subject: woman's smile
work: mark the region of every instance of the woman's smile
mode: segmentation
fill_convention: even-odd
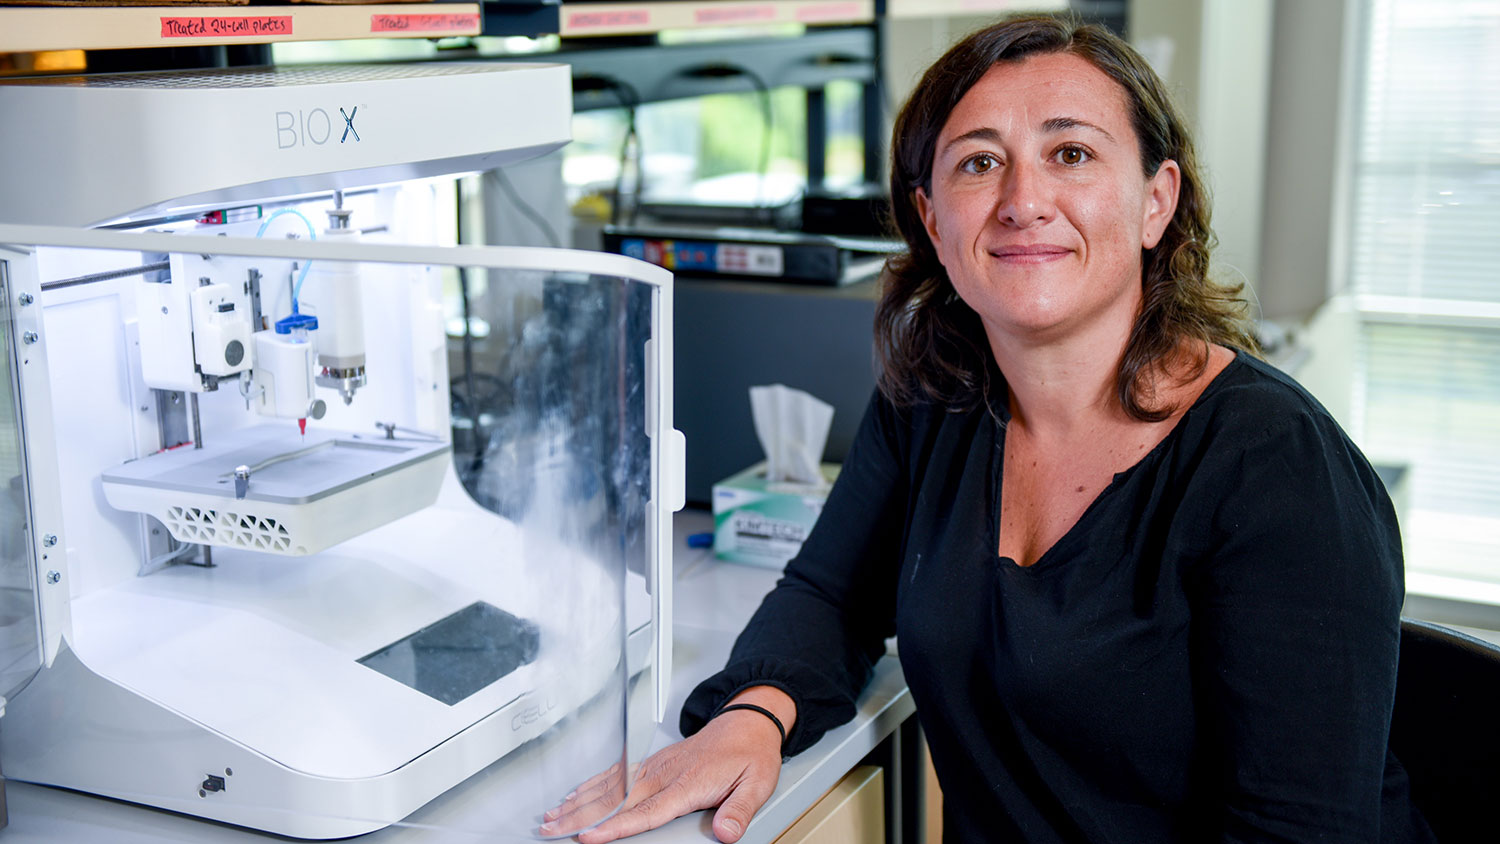
[[[1050,244],[1034,244],[1032,245],[1009,245],[988,250],[990,256],[1004,263],[1022,265],[1051,263],[1072,256],[1073,250],[1062,246]]]

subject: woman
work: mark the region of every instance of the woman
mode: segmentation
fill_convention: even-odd
[[[1389,499],[1368,464],[1327,413],[1293,382],[1256,359],[1237,292],[1208,281],[1209,209],[1188,134],[1159,81],[1137,53],[1105,31],[1044,18],[1005,22],[968,37],[928,71],[896,122],[891,183],[894,215],[910,250],[893,264],[876,320],[881,385],[815,531],[738,640],[726,670],[697,687],[681,714],[685,739],[642,764],[624,811],[580,839],[600,842],[655,826],[686,812],[715,805],[714,834],[733,842],[774,788],[779,763],[848,718],[887,636],[899,634],[901,659],[943,790],[947,841],[1409,841],[1428,837],[1387,746],[1403,590],[1399,535]],[[548,817],[576,821],[611,779],[602,777]]]

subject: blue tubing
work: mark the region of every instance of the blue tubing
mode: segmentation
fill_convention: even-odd
[[[261,238],[273,221],[284,215],[290,214],[299,217],[307,227],[311,240],[316,240],[316,229],[309,219],[296,209],[288,208],[283,208],[272,213],[262,224],[256,234],[256,238]],[[292,296],[291,311],[294,315],[299,313],[298,303],[301,289],[310,268],[311,262],[305,261],[294,285]]]

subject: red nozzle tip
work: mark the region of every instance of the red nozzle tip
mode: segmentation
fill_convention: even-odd
[[[301,435],[305,436],[306,426],[306,418],[298,418],[298,424]]]

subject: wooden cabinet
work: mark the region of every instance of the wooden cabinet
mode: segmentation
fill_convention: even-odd
[[[878,766],[869,765],[856,768],[849,773],[776,840],[775,844],[885,844],[885,772]]]

